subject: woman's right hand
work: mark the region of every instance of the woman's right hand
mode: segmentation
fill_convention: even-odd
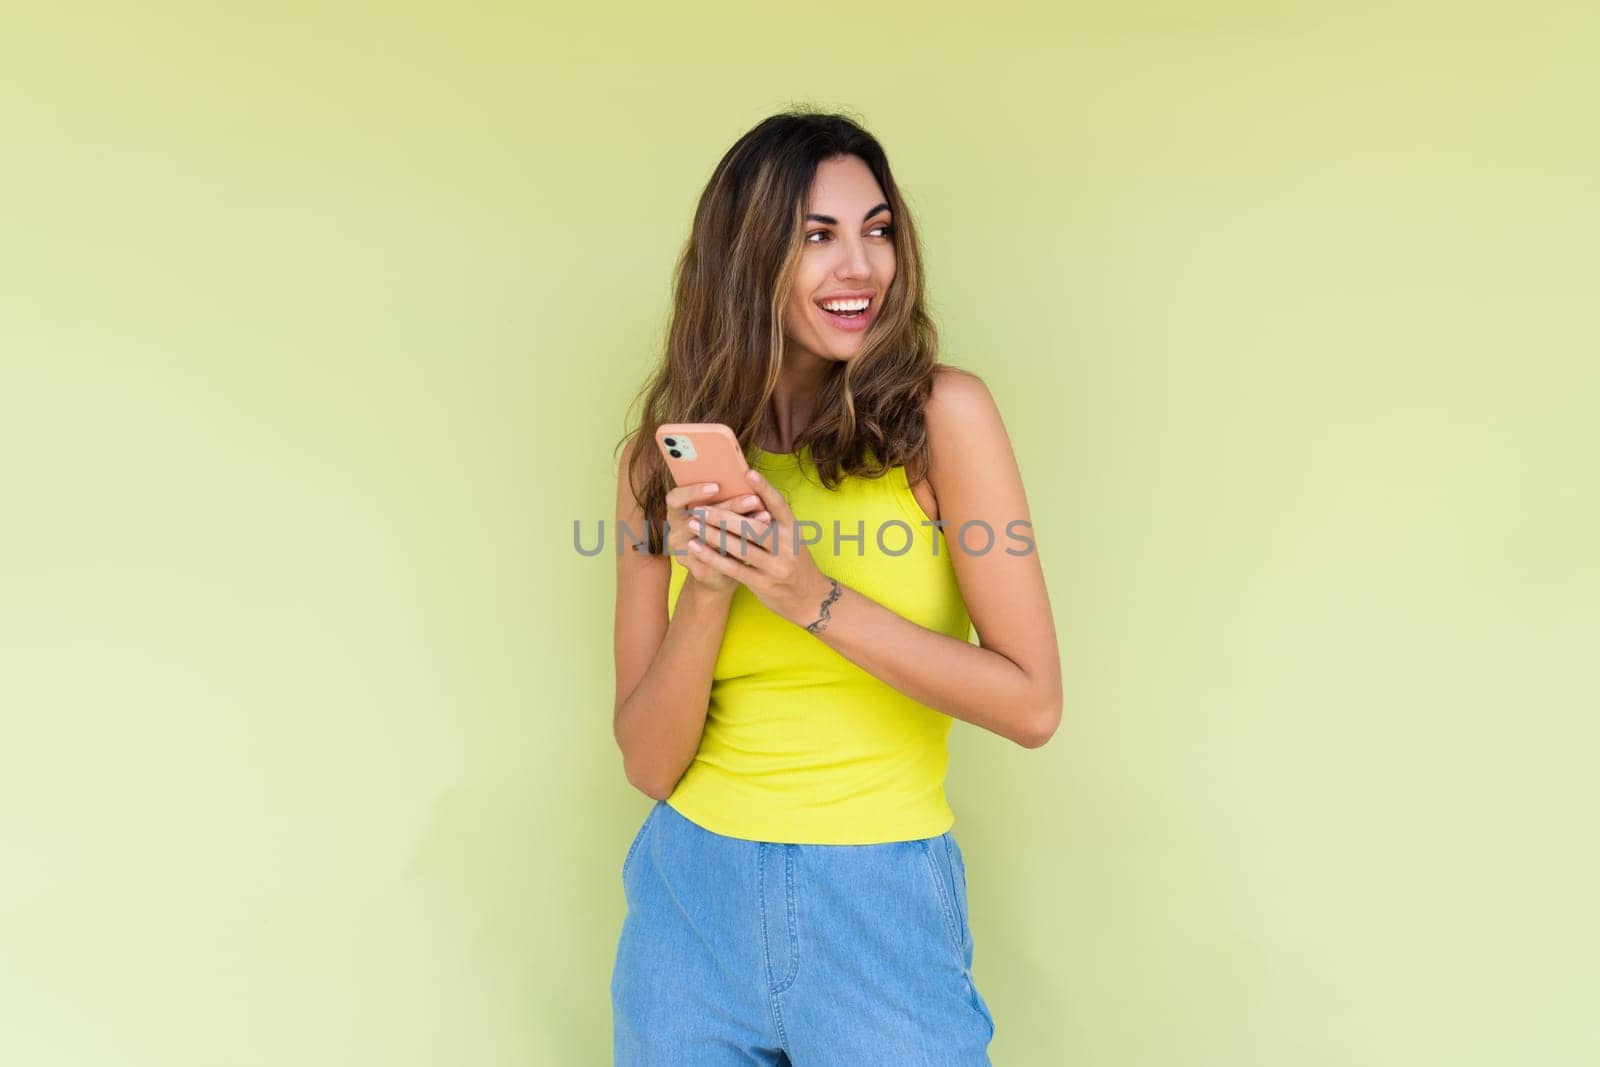
[[[739,556],[741,530],[748,524],[747,536],[753,539],[765,536],[771,519],[758,494],[746,493],[729,500],[720,500],[727,490],[719,486],[710,491],[704,490],[704,482],[671,489],[665,497],[669,535],[666,548],[689,572],[689,580],[708,590],[731,596],[739,581],[723,574],[695,556],[688,546],[691,540],[697,539],[713,552],[723,550],[730,556]],[[699,530],[691,520],[700,520],[705,525]]]

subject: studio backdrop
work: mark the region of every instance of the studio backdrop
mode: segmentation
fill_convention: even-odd
[[[983,376],[1001,408],[1023,476],[1058,627],[1066,710],[1051,743],[1033,751],[956,722],[947,787],[967,864],[976,976],[996,1020],[995,1063],[1110,1067],[1571,1067],[1600,1061],[1593,832],[1600,586],[1596,459],[1597,17],[1583,4],[1097,2],[1092,4],[665,5],[56,3],[7,12],[0,53],[0,1059],[14,1067],[496,1067],[609,1062],[608,978],[624,905],[619,869],[650,799],[628,785],[611,731],[613,558],[575,552],[574,525],[611,519],[627,404],[661,352],[672,268],[719,153],[761,117],[794,105],[849,111],[884,143],[920,226],[943,359]]]

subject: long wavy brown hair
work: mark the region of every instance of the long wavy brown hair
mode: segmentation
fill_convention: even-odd
[[[923,411],[937,367],[938,333],[925,305],[923,262],[916,230],[879,141],[844,114],[791,110],[768,117],[742,136],[722,157],[698,201],[689,238],[675,268],[673,306],[662,362],[629,406],[639,410],[617,448],[635,439],[627,478],[645,516],[644,544],[652,555],[664,552],[665,495],[674,483],[654,440],[655,429],[668,422],[719,422],[731,427],[751,462],[754,446],[775,428],[771,401],[784,356],[783,313],[803,246],[804,216],[812,183],[820,162],[853,154],[870,167],[892,211],[896,273],[855,358],[837,363],[818,395],[814,417],[794,443],[795,452],[808,446],[820,482],[834,490],[845,476],[878,477],[903,464],[912,485],[925,477],[928,459]]]

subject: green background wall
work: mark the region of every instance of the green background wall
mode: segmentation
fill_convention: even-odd
[[[922,224],[946,358],[989,380],[1022,464],[1060,631],[1068,707],[1052,744],[1032,752],[958,722],[948,787],[969,867],[977,978],[998,1020],[995,1063],[1150,1067],[1572,1065],[1600,1062],[1595,650],[1600,643],[1596,280],[1600,16],[1580,3],[1297,4],[1121,1],[1082,5],[751,5],[273,4],[36,5],[6,12],[0,60],[0,1059],[13,1067],[373,1067],[609,1063],[609,973],[622,913],[622,852],[651,802],[627,786],[611,734],[611,558],[576,555],[571,522],[609,519],[624,406],[655,356],[694,200],[724,148],[766,114],[795,102],[853,109],[883,140]]]

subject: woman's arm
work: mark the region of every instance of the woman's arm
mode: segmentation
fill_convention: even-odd
[[[666,799],[698,750],[706,719],[714,666],[728,617],[731,593],[712,590],[686,579],[669,622],[667,605],[672,563],[666,556],[651,556],[622,543],[618,557],[614,634],[616,685],[613,733],[621,751],[627,780],[653,799]],[[617,520],[639,535],[645,530],[644,514],[627,481],[633,442],[624,451],[618,481]]]
[[[1045,744],[1056,730],[1062,713],[1062,674],[1054,623],[1019,470],[997,406],[982,379],[948,367],[939,373],[925,413],[931,452],[930,475],[958,582],[980,643],[976,646],[917,625],[864,595],[845,589],[829,610],[831,619],[816,636],[858,666],[922,703],[1032,748]],[[972,525],[962,537],[961,524],[981,519],[993,532],[993,544],[983,551],[989,536],[981,525]],[[819,617],[815,609],[832,584],[824,584],[803,625]],[[1028,522],[1012,528],[1017,536],[1007,536],[1012,519]]]
[[[989,730],[1030,749],[1044,745],[1055,732],[1062,714],[1062,677],[1054,624],[1018,467],[996,405],[981,379],[950,367],[937,375],[926,413],[931,455],[930,473],[960,590],[980,641],[979,646],[921,626],[841,583],[841,597],[829,606],[829,619],[816,636],[855,665],[928,707]],[[824,556],[820,568],[801,559],[797,565],[762,553],[759,571],[712,548],[701,553],[717,567],[743,581],[773,610],[801,627],[819,619],[819,606],[832,589]],[[756,488],[781,524],[794,522],[781,497],[764,481]],[[976,520],[986,522],[995,535],[992,547],[982,552],[987,536],[977,524],[967,531],[964,551],[961,525]]]

